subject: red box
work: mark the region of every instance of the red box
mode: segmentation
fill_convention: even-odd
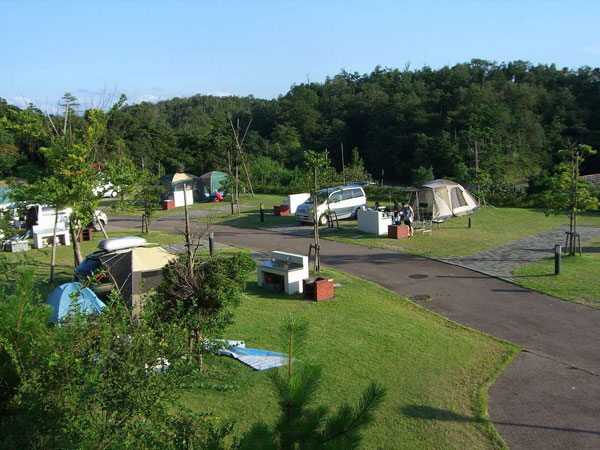
[[[86,241],[92,241],[93,239],[93,229],[91,228],[87,228],[83,230],[82,231],[79,236],[79,242]]]
[[[290,209],[288,205],[281,205],[279,206],[274,206],[274,215],[276,216],[280,216],[289,215],[290,213]]]
[[[329,299],[334,297],[334,292],[333,279],[322,277],[312,277],[303,280],[303,294],[305,298],[311,299],[315,301],[319,301]]]
[[[388,228],[388,238],[397,239],[403,238],[407,238],[409,235],[409,227],[406,225],[389,225]]]
[[[162,203],[162,208],[163,210],[167,210],[174,209],[175,208],[174,201],[175,200],[163,200]]]

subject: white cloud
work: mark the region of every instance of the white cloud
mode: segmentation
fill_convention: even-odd
[[[585,52],[593,55],[600,56],[600,45],[592,45],[584,48],[584,50]]]
[[[31,99],[27,97],[21,96],[17,96],[12,99],[16,102],[17,106],[26,107],[31,103],[33,103],[35,102]]]
[[[229,92],[216,92],[214,95],[218,97],[226,97],[231,96],[234,95]]]
[[[155,102],[159,100],[159,97],[151,94],[143,94],[145,95],[141,95],[136,98],[135,103],[148,102]]]

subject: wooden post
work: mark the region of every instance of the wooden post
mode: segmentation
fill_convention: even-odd
[[[345,173],[344,154],[344,150],[343,143],[344,142],[340,143],[341,148],[341,152],[342,170],[343,183],[344,185],[346,184]]]
[[[187,198],[187,191],[186,189],[187,185],[184,181],[183,185],[184,197],[185,227],[185,232],[186,242],[188,257],[188,265],[189,275],[192,279],[194,274],[193,265],[193,254],[191,241],[190,230],[189,216]]]
[[[55,261],[56,247],[57,224],[58,220],[58,208],[55,207],[55,217],[53,233],[51,252],[51,261],[50,280],[50,284],[51,288],[54,288]]]
[[[314,270],[317,274],[320,270],[320,244],[319,240],[318,207],[318,190],[317,167],[314,165],[313,170],[314,185],[313,206],[313,216],[314,228],[315,250],[315,255]]]

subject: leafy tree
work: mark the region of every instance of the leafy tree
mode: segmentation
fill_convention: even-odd
[[[133,200],[141,203],[143,208],[143,220],[145,220],[146,230],[149,231],[150,222],[153,215],[159,208],[159,200],[163,192],[163,187],[157,183],[156,177],[154,177],[147,169],[140,172],[137,182],[137,190]]]
[[[51,286],[54,287],[54,281],[56,254],[56,242],[59,212],[67,206],[67,188],[62,179],[59,179],[55,176],[49,176],[39,180],[35,183],[30,184],[19,182],[11,183],[11,198],[16,202],[24,205],[31,204],[49,205],[54,209],[55,213],[51,246],[50,277],[49,281]]]
[[[220,337],[222,330],[233,321],[233,309],[239,304],[246,278],[255,269],[256,264],[250,256],[241,253],[231,256],[201,257],[197,255],[193,258],[193,266],[190,271],[188,259],[185,255],[168,264],[163,270],[163,280],[157,290],[158,294],[153,304],[154,309],[162,321],[177,324],[187,331],[190,353],[202,373],[203,355],[203,344],[205,339]]]
[[[364,181],[371,181],[372,179],[371,175],[367,171],[364,164],[364,160],[361,158],[357,148],[356,147],[352,149],[352,154],[351,163],[349,167],[345,168],[345,177],[347,183],[353,182]]]
[[[414,186],[420,186],[434,179],[433,168],[431,167],[426,167],[420,166],[415,169],[411,169],[411,179]]]
[[[322,370],[319,366],[306,361],[307,355],[305,351],[307,332],[307,322],[287,315],[283,320],[280,332],[282,347],[288,357],[288,363],[286,367],[270,371],[269,376],[274,393],[278,396],[279,417],[273,427],[261,422],[256,424],[241,438],[239,450],[290,450],[299,448],[306,449],[358,449],[361,441],[360,432],[373,421],[373,413],[383,401],[386,390],[372,381],[354,407],[345,402],[331,415],[325,405],[315,406],[314,403],[321,379]]]
[[[39,365],[43,365],[51,351],[49,342],[46,338],[49,332],[47,325],[50,311],[35,291],[35,279],[32,271],[19,270],[14,285],[10,286],[5,280],[0,280],[0,448],[25,448],[37,440],[48,443],[42,433],[37,433],[36,427],[42,427],[51,411],[44,407],[47,403],[37,401],[43,391],[42,380],[35,370]],[[34,424],[33,429],[27,429]]]
[[[330,187],[338,182],[340,178],[334,169],[329,164],[328,154],[327,150],[321,153],[310,150],[304,151],[305,167],[305,186],[312,196],[313,207],[310,209],[313,216],[314,236],[315,263],[314,268],[315,272],[320,272],[320,252],[319,225],[325,225],[327,218],[326,214],[319,215],[318,207],[320,202],[319,194],[322,188]],[[331,212],[328,210],[327,215]]]
[[[557,166],[555,174],[550,179],[550,189],[543,194],[543,201],[549,212],[560,213],[568,213],[570,218],[569,241],[566,249],[570,255],[575,255],[576,249],[577,217],[583,211],[598,209],[599,201],[591,193],[589,184],[580,179],[580,170],[586,156],[593,155],[597,152],[587,145],[576,143],[566,140],[566,149],[561,152],[564,161]]]
[[[122,209],[125,208],[125,198],[129,196],[133,193],[141,178],[141,172],[137,165],[127,156],[121,156],[120,158],[110,161],[104,165],[104,181],[111,183],[113,188],[117,193],[119,200],[117,207]]]
[[[21,271],[14,286],[0,283],[0,443],[1,448],[95,448],[99,449],[182,448],[184,442],[201,449],[207,434],[205,417],[193,415],[180,407],[178,400],[182,388],[193,382],[194,367],[185,356],[186,350],[186,333],[174,324],[161,323],[148,308],[132,323],[126,308],[117,299],[99,315],[90,316],[77,313],[65,319],[61,326],[48,327],[49,310],[35,291],[35,281],[32,271]]]

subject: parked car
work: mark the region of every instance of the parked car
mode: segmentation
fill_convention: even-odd
[[[115,189],[112,183],[103,181],[97,186],[93,190],[93,194],[96,196],[101,196],[104,198],[115,198],[118,193]]]
[[[324,189],[317,194],[317,216],[319,225],[326,225],[329,212],[335,213],[338,219],[351,218],[356,218],[357,212],[360,209],[367,206],[367,198],[362,186],[355,184],[348,185]],[[313,216],[314,198],[312,194],[306,201],[297,208],[296,213],[297,221],[313,223]]]
[[[79,266],[75,270],[75,275],[79,282],[86,284],[87,279],[91,277],[94,282],[90,287],[94,293],[99,296],[106,295],[115,288],[115,286],[112,278],[102,270],[102,262],[99,258],[128,249],[146,245],[147,243],[145,239],[135,236],[124,236],[122,237],[107,239],[100,242],[98,246],[100,250],[86,256]]]

